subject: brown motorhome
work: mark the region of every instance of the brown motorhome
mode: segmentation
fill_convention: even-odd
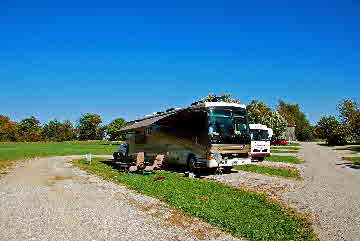
[[[137,152],[145,152],[146,156],[153,156],[161,153],[166,155],[167,164],[187,166],[191,170],[199,168],[216,168],[221,167],[227,170],[231,170],[232,166],[250,162],[251,160],[249,156],[251,139],[250,138],[248,119],[245,106],[240,104],[220,102],[206,102],[194,104],[188,107],[173,109],[142,119],[133,121],[126,127],[120,131],[127,133],[127,141],[129,145],[128,155],[134,157]]]

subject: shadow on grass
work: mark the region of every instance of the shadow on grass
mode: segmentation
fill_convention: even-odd
[[[360,146],[351,146],[347,147],[341,148],[336,148],[336,150],[347,150],[355,152],[360,152]]]
[[[330,145],[323,143],[318,143],[316,144],[320,146],[331,147],[338,147],[334,149],[335,150],[347,150],[355,152],[360,152],[360,146],[354,146],[344,145],[341,147],[339,147],[341,145]]]
[[[108,165],[115,169],[117,169],[118,164],[112,159],[108,159],[104,160],[98,161],[104,164]]]
[[[320,146],[333,147],[325,143],[315,143]]]
[[[341,166],[343,168],[350,168],[358,170],[360,170],[360,165],[352,163],[353,162],[345,162],[347,163],[336,164],[337,166]]]

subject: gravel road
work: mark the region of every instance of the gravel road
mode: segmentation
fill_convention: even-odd
[[[122,186],[108,182],[87,173],[72,166],[67,160],[77,157],[71,157],[51,157],[21,162],[14,170],[0,179],[0,240],[134,240],[238,240],[233,237],[195,218],[184,216],[178,211],[155,199],[137,193]]]

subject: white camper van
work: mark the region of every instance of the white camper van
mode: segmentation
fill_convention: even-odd
[[[263,161],[266,156],[270,156],[270,144],[273,133],[272,129],[267,127],[266,125],[258,124],[250,124],[249,127],[250,127],[251,143],[251,156],[253,160]]]

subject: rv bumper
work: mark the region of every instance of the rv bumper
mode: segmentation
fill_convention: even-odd
[[[270,153],[251,153],[251,157],[253,158],[262,157],[267,157],[271,155]]]
[[[239,158],[227,159],[221,160],[218,164],[217,160],[213,159],[207,160],[207,166],[208,168],[225,167],[230,167],[238,165],[247,164],[251,163],[251,159],[250,157],[248,158]]]

